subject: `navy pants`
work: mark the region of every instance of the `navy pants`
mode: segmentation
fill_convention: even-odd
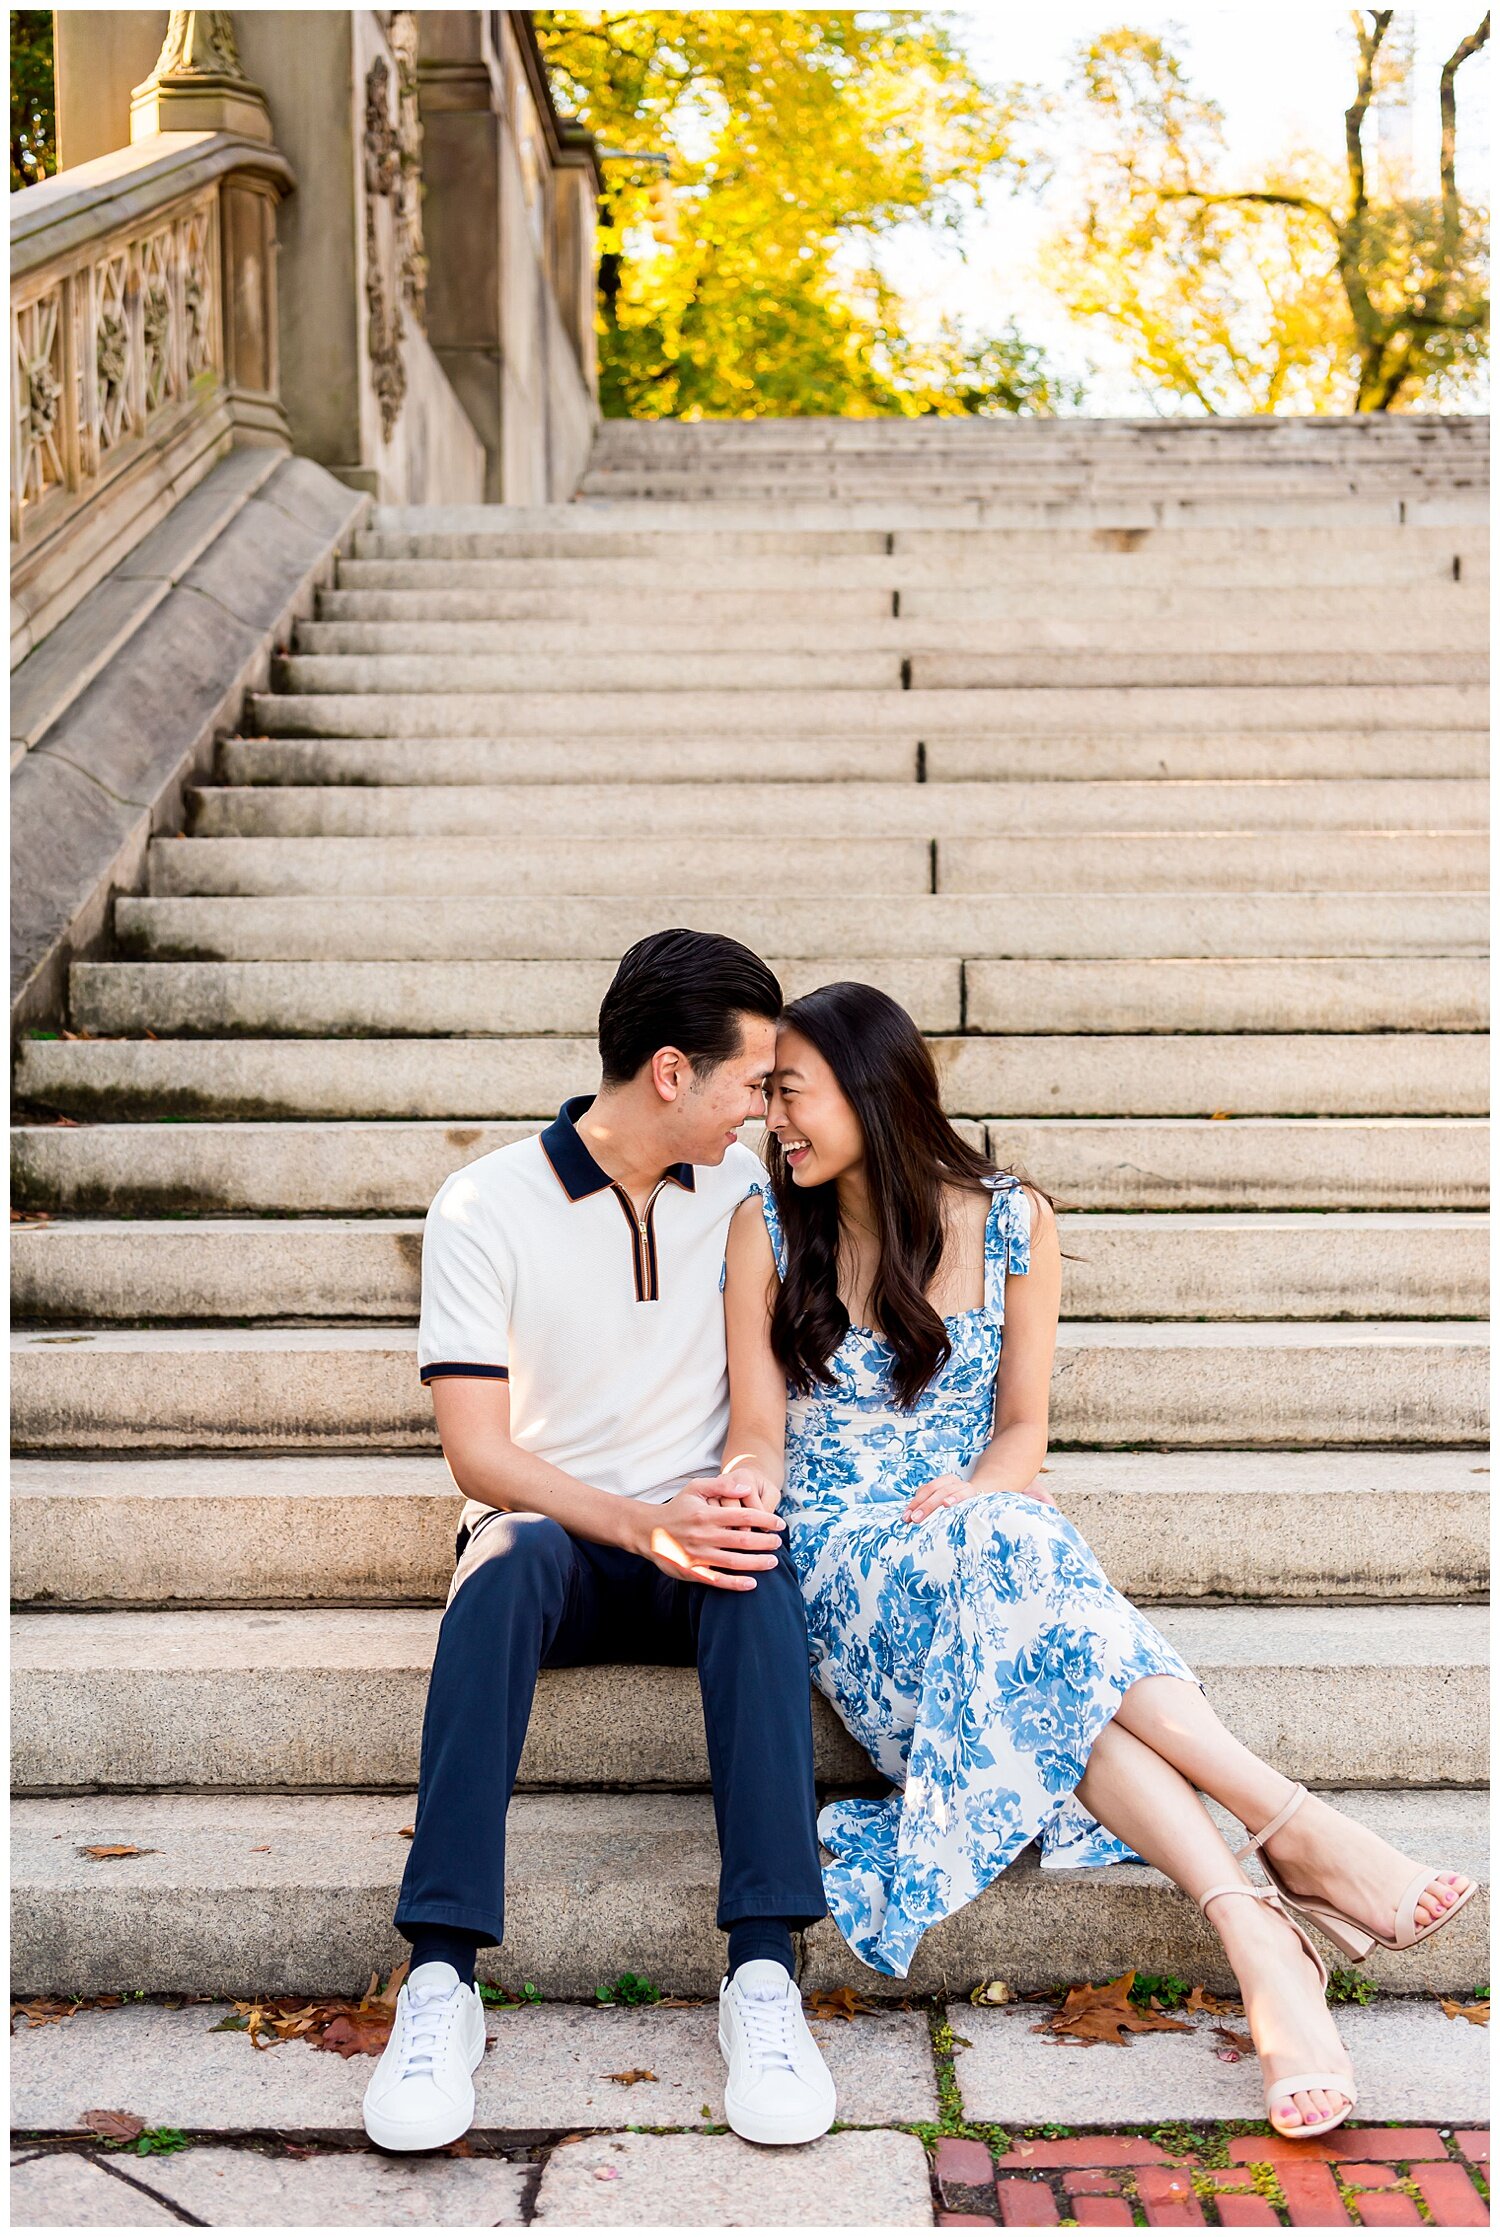
[[[574,1537],[548,1517],[496,1513],[482,1519],[441,1625],[425,1710],[414,1833],[394,1920],[399,1931],[422,1923],[468,1931],[486,1945],[503,1939],[505,1822],[541,1669],[592,1664],[696,1664],[701,1689],[721,1861],[717,1919],[721,1928],[741,1918],[775,1918],[803,1927],[826,1915],[816,1832],[808,1648],[800,1584],[784,1547],[774,1570],[757,1571],[755,1591],[746,1594],[672,1579],[643,1557]]]

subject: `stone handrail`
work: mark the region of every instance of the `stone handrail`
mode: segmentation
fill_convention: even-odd
[[[11,195],[12,348],[11,571],[18,630],[13,625],[12,662],[32,648],[235,443],[290,444],[278,396],[274,209],[295,182],[289,164],[273,147],[222,131],[162,132]]]

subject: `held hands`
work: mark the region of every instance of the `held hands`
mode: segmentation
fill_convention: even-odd
[[[979,1479],[967,1480],[955,1474],[942,1475],[923,1486],[914,1494],[903,1511],[903,1520],[910,1522],[922,1522],[940,1508],[982,1495],[997,1488]],[[1056,1506],[1056,1501],[1050,1491],[1041,1486],[1038,1479],[1015,1495],[1031,1498],[1039,1503]]]
[[[725,1476],[698,1481],[661,1506],[647,1510],[647,1536],[643,1551],[662,1572],[673,1577],[743,1592],[755,1590],[754,1572],[774,1569],[786,1524],[768,1503],[779,1495],[776,1487],[752,1468],[738,1467]]]

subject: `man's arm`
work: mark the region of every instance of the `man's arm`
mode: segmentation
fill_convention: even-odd
[[[774,1567],[782,1524],[777,1518],[688,1491],[655,1505],[588,1486],[511,1440],[508,1384],[494,1379],[457,1375],[434,1379],[430,1385],[443,1451],[456,1485],[467,1497],[494,1508],[546,1515],[577,1537],[627,1550],[652,1561],[667,1574],[738,1591],[754,1590],[754,1572]]]
[[[738,1209],[732,1219],[726,1244],[725,1321],[730,1390],[730,1416],[721,1464],[721,1483],[751,1482],[760,1505],[775,1510],[783,1488],[786,1408],[786,1380],[770,1344],[770,1325],[777,1282],[775,1262],[759,1199],[751,1196]]]

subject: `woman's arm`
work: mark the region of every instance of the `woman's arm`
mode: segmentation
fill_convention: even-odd
[[[997,1379],[993,1434],[966,1481],[945,1477],[921,1488],[906,1510],[907,1519],[918,1520],[955,1498],[999,1491],[1022,1492],[1047,1504],[1057,1503],[1037,1479],[1048,1448],[1049,1400],[1061,1301],[1061,1256],[1055,1217],[1046,1202],[1032,1195],[1030,1270],[1026,1275],[1010,1274],[1005,1278],[1004,1337]]]
[[[721,1465],[723,1476],[750,1476],[756,1482],[761,1505],[775,1509],[783,1486],[786,1403],[785,1376],[771,1349],[770,1326],[777,1282],[774,1257],[759,1199],[751,1196],[737,1209],[730,1224],[726,1247],[726,1279],[724,1301],[730,1394],[730,1417]]]

